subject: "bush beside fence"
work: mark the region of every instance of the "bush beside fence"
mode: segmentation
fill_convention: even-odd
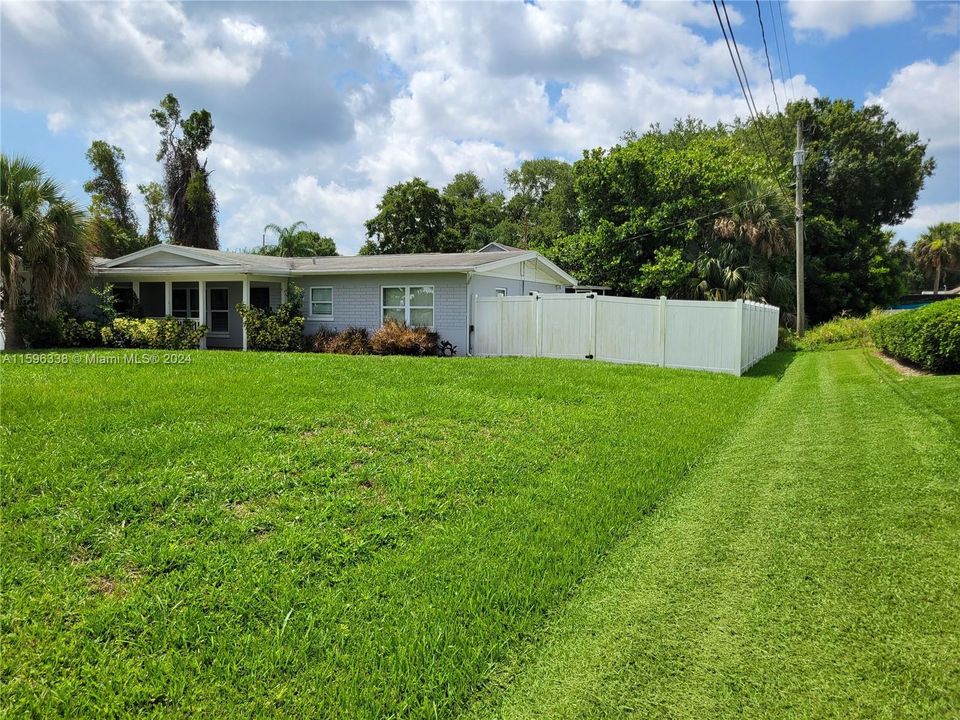
[[[936,372],[960,372],[960,299],[934,302],[920,309],[889,314],[875,323],[871,330],[871,336],[876,346],[890,356],[915,364],[924,369]]]

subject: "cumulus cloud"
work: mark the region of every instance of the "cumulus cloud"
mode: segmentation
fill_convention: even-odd
[[[258,245],[264,223],[303,220],[318,231],[333,235],[343,251],[356,252],[364,238],[363,226],[387,186],[418,174],[439,187],[460,171],[474,169],[491,189],[503,188],[503,173],[524,159],[541,155],[576,160],[584,148],[614,144],[625,131],[692,115],[714,123],[747,114],[722,41],[702,34],[716,22],[707,3],[594,3],[232,4],[121,4],[3,5],[2,74],[5,104],[44,112],[51,130],[69,124],[88,139],[103,138],[125,149],[131,184],[160,177],[154,156],[159,138],[148,113],[167,92],[175,92],[186,112],[204,106],[212,112],[216,129],[207,157],[221,211],[221,242],[225,248]],[[766,69],[760,52],[740,43],[750,77],[764,78]],[[760,81],[754,91],[761,107],[774,107],[768,87]],[[792,79],[799,96],[815,96],[816,89],[800,75]],[[733,24],[745,22],[734,9]]]
[[[921,204],[916,207],[912,216],[899,225],[891,228],[900,236],[912,242],[921,233],[931,226],[941,222],[957,222],[960,217],[960,200],[950,202]]]
[[[919,132],[924,140],[928,140],[932,150],[960,146],[960,52],[956,52],[946,63],[941,65],[928,60],[914,63],[897,71],[879,94],[868,96],[866,103],[882,105],[902,127]]]
[[[839,2],[835,0],[789,0],[789,10],[791,17],[791,27],[800,34],[813,32],[822,34],[830,39],[840,38],[861,27],[871,27],[905,20],[913,16],[914,8],[912,0],[860,0],[845,2]]]

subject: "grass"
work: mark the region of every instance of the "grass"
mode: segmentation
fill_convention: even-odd
[[[524,652],[609,552],[656,509],[701,458],[723,445],[775,384],[784,356],[768,360],[746,378],[594,363],[539,360],[454,360],[196,352],[191,365],[2,365],[2,638],[0,705],[10,716],[449,717],[463,710],[494,673]]]
[[[562,612],[555,614],[542,641],[496,673],[473,710],[476,717],[523,718],[720,717],[923,718],[960,716],[960,488],[960,437],[957,419],[958,377],[901,378],[866,350],[798,354],[782,380],[762,401],[751,418],[713,458],[697,467],[638,529],[614,551]]]

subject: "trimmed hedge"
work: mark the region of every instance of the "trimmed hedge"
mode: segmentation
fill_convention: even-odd
[[[912,363],[930,371],[941,372],[960,372],[960,299],[935,302],[916,310],[904,311],[888,315],[874,324],[871,330],[871,335],[875,345],[889,355]]]
[[[100,329],[103,344],[109,347],[151,349],[182,350],[196,349],[207,331],[207,327],[173,317],[168,317],[161,319],[141,319],[118,317],[113,319],[112,323]]]

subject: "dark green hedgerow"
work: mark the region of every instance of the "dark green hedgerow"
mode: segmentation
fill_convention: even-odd
[[[877,322],[871,330],[871,336],[876,346],[891,356],[908,361],[928,370],[938,372],[960,372],[960,299],[936,302],[919,309],[892,314]]]

